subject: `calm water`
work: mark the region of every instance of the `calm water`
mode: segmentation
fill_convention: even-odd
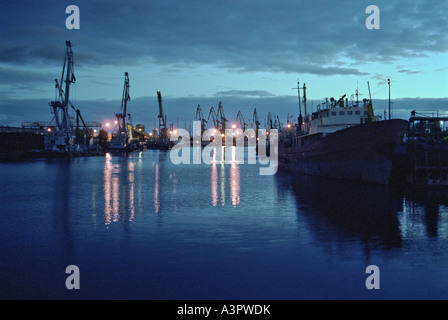
[[[99,157],[0,164],[0,258],[0,299],[320,299],[448,299],[448,214],[446,194],[399,190],[395,188],[293,178],[281,172],[273,176],[259,176],[259,164],[173,165],[167,152],[150,150],[125,156]],[[65,267],[76,264],[80,270],[80,290],[66,290]],[[380,269],[380,290],[368,290],[365,285],[367,265],[377,265]]]

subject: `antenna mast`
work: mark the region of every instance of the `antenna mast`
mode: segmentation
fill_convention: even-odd
[[[390,79],[388,79],[389,95],[389,121],[391,118],[391,108],[390,93]]]

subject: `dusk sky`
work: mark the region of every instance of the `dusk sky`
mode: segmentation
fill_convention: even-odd
[[[412,109],[444,112],[448,110],[448,2],[415,0],[333,0],[329,1],[293,0],[218,0],[80,1],[71,0],[19,1],[0,0],[0,125],[20,126],[24,121],[50,121],[52,117],[48,103],[55,98],[54,79],[60,78],[65,51],[65,41],[70,40],[73,46],[76,81],[72,88],[71,101],[82,113],[86,121],[109,121],[120,109],[125,71],[129,73],[131,98],[129,109],[135,124],[142,123],[151,128],[158,113],[156,91],[161,91],[168,123],[193,122],[198,103],[207,118],[211,106],[216,107],[221,100],[227,117],[233,121],[239,110],[250,121],[255,107],[260,118],[264,119],[269,111],[286,121],[287,115],[298,115],[297,82],[306,83],[309,104],[316,105],[327,97],[338,98],[345,94],[350,99],[358,87],[361,99],[369,96],[367,85],[369,80],[375,112],[381,115],[387,106],[388,92],[387,79],[391,78],[391,93],[394,117],[408,118]],[[366,29],[366,7],[373,4],[380,9],[380,29]],[[66,7],[73,4],[80,8],[80,29],[67,29],[65,23],[67,18]]]

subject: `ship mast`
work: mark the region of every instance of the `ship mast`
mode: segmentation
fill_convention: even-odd
[[[301,108],[300,90],[300,84],[298,80],[297,83],[297,87],[291,89],[296,90],[296,88],[298,93],[299,111],[299,116],[297,120],[298,124],[297,125],[299,131],[301,131],[301,128],[303,120]],[[305,117],[306,115],[306,106],[305,108]]]
[[[307,112],[306,99],[306,87],[305,82],[303,86],[304,98],[304,107],[305,117],[307,116]]]
[[[368,122],[373,122],[374,120],[373,106],[372,101],[369,82],[368,80],[367,85],[368,83],[369,97],[369,103],[367,109],[368,107]]]
[[[389,95],[389,121],[391,118],[391,108],[390,93],[390,79],[388,79]]]

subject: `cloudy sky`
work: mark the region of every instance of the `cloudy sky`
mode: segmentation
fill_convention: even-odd
[[[175,124],[194,121],[198,103],[207,117],[211,106],[216,107],[221,100],[227,117],[234,120],[239,109],[249,121],[256,107],[260,118],[265,118],[269,110],[283,119],[298,113],[297,92],[291,88],[306,82],[309,104],[316,105],[327,97],[338,98],[345,94],[350,99],[358,87],[362,99],[368,97],[368,81],[376,112],[381,115],[387,106],[388,90],[387,81],[390,77],[394,117],[408,117],[412,109],[448,112],[448,1],[401,0],[195,0],[65,1],[61,0],[23,1],[0,0],[0,125],[19,125],[25,121],[50,121],[52,117],[47,103],[55,98],[54,79],[60,77],[65,51],[65,41],[70,39],[74,51],[76,83],[72,89],[71,101],[80,110],[87,121],[110,121],[120,109],[125,71],[129,73],[131,98],[129,109],[135,123],[142,123],[151,128],[158,113],[156,91],[161,91],[168,121]],[[65,8],[73,4],[80,8],[80,29],[67,30]],[[365,24],[367,17],[366,6],[376,4],[380,10],[380,29],[369,30]]]

